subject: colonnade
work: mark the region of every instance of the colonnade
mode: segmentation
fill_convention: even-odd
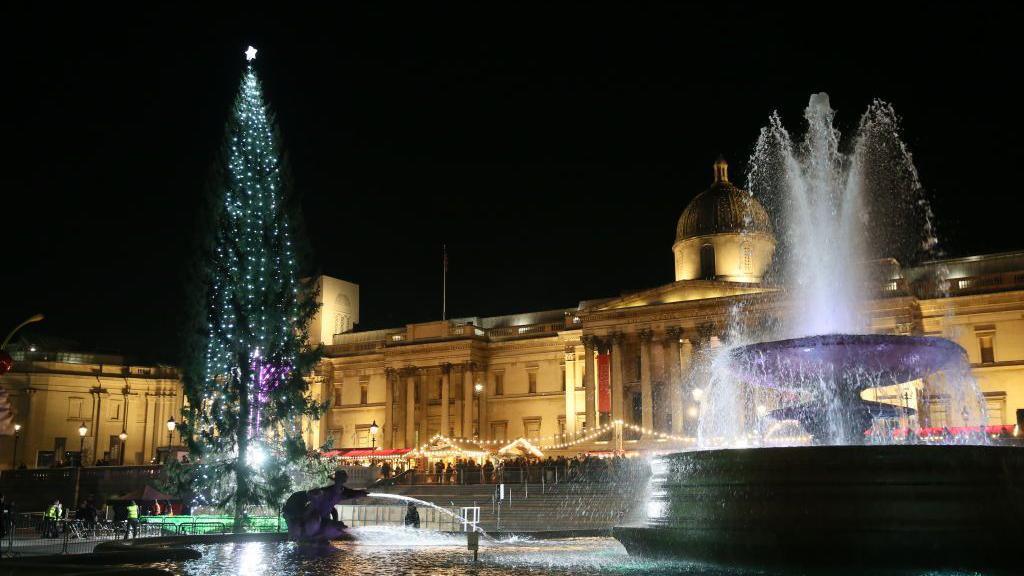
[[[626,384],[623,371],[625,365],[624,350],[631,347],[639,350],[639,384],[641,400],[641,421],[637,424],[646,430],[655,430],[655,410],[666,410],[671,416],[671,430],[660,431],[677,435],[693,432],[696,422],[688,426],[685,406],[690,390],[695,384],[691,375],[694,363],[695,351],[710,343],[711,337],[701,332],[688,336],[681,327],[670,327],[659,331],[645,328],[633,333],[613,332],[606,335],[586,335],[582,338],[584,350],[585,427],[591,430],[606,423],[624,420],[625,409],[624,388]],[[608,355],[610,384],[610,410],[603,413],[599,410],[598,355]],[[654,385],[657,380],[665,384],[667,406],[655,406]],[[666,361],[662,371],[656,375],[652,352],[656,346],[662,347]],[[616,429],[617,439],[621,442],[621,429]]]

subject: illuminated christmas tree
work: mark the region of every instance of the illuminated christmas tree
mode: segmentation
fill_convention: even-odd
[[[307,453],[301,434],[303,422],[319,416],[320,406],[310,398],[306,379],[321,354],[308,346],[307,327],[316,309],[315,296],[298,278],[293,235],[298,211],[288,190],[278,138],[253,65],[256,50],[252,47],[245,53],[249,62],[227,126],[226,137],[208,208],[196,292],[202,294],[195,325],[198,336],[186,352],[184,377],[187,399],[182,434],[196,462],[178,475],[189,480],[197,503],[231,511],[239,523],[247,507],[279,504],[292,483],[292,475]]]

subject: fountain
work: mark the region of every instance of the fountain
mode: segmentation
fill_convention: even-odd
[[[749,186],[783,227],[773,273],[792,309],[778,326],[750,331],[741,326],[732,331],[731,343],[706,360],[710,374],[699,422],[699,450],[657,459],[648,489],[647,518],[641,525],[617,527],[614,533],[631,554],[680,558],[748,566],[990,567],[1011,563],[1008,553],[1024,534],[1019,519],[1024,511],[1024,449],[986,445],[984,400],[970,373],[963,348],[944,338],[903,334],[871,334],[869,316],[873,291],[864,263],[868,254],[913,258],[936,249],[931,216],[891,106],[876,100],[861,119],[850,153],[843,153],[827,94],[814,94],[805,112],[808,128],[803,142],[794,143],[776,113],[762,132],[750,162]],[[943,425],[979,430],[974,436],[923,442],[911,430],[930,401],[943,402]],[[799,426],[810,446],[710,449],[765,442],[764,421]]]

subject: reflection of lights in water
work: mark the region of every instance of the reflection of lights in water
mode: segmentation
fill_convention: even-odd
[[[264,544],[257,542],[251,542],[240,545],[241,549],[239,557],[239,567],[238,574],[243,575],[251,575],[262,574],[266,568],[263,555]]]
[[[668,461],[663,458],[653,458],[650,462],[651,476],[648,485],[648,495],[645,507],[646,515],[648,520],[663,518],[667,516],[668,510],[667,492],[664,488],[669,471]]]
[[[702,399],[704,395],[704,391],[700,388],[694,388],[692,391],[692,395],[695,401],[700,402]]]
[[[756,408],[756,412],[758,417],[763,418],[767,415],[768,411],[767,407],[763,405],[758,405]]]
[[[651,495],[651,499],[647,502],[646,513],[648,519],[658,519],[666,517],[667,509],[667,503],[662,498],[666,494],[664,491],[660,491]]]
[[[698,416],[699,412],[697,407],[695,406],[690,406],[687,411],[687,416],[691,418],[695,418]]]

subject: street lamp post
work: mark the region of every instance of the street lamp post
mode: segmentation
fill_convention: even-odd
[[[84,463],[84,439],[87,433],[88,433],[88,429],[84,420],[78,430],[80,437],[79,463],[79,467],[82,467]]]
[[[476,405],[476,420],[477,424],[476,437],[481,439],[483,436],[481,413],[481,397],[484,390],[484,383],[477,382],[474,386]]]
[[[36,322],[42,321],[45,317],[41,314],[35,314],[18,325],[8,333],[6,337],[0,345],[0,350],[4,349],[17,331],[26,325]]]
[[[125,451],[126,441],[128,436],[125,429],[118,435],[120,441],[119,452],[120,450],[119,459],[119,464],[123,466],[125,459]]]
[[[371,445],[372,449],[375,449],[375,442],[376,436],[379,431],[379,427],[374,420],[369,428],[371,435],[372,443]]]
[[[12,459],[12,469],[17,468],[17,454],[18,446],[20,435],[21,424],[15,422],[14,428],[15,432],[14,437],[14,443]]]
[[[172,414],[168,420],[166,424],[168,432],[167,457],[168,462],[170,457],[172,436],[174,431],[176,427],[176,423]]]

